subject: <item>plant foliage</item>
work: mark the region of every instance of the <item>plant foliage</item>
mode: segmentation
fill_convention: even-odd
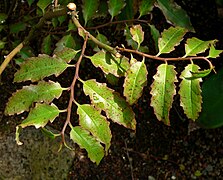
[[[36,58],[32,53],[22,53],[29,57],[24,59],[14,77],[14,82],[23,82],[28,81],[25,86],[13,93],[9,99],[5,109],[5,115],[19,114],[27,111],[28,115],[16,128],[16,141],[20,145],[19,135],[22,129],[31,126],[42,129],[44,133],[53,138],[62,136],[62,143],[66,145],[64,136],[68,125],[70,129],[70,138],[82,148],[86,150],[90,159],[98,165],[111,146],[112,135],[109,123],[113,122],[131,130],[135,131],[137,121],[132,107],[142,97],[145,86],[150,86],[151,101],[150,106],[154,109],[154,113],[158,120],[167,125],[171,125],[170,113],[176,93],[180,96],[180,104],[186,116],[191,120],[203,122],[204,126],[215,127],[223,124],[222,121],[212,126],[209,122],[204,122],[204,118],[221,118],[209,110],[217,109],[220,115],[221,93],[217,92],[222,87],[216,87],[215,97],[209,96],[213,86],[220,85],[221,80],[215,82],[214,78],[204,85],[201,92],[201,82],[214,68],[209,58],[217,58],[223,51],[215,49],[216,40],[204,41],[194,37],[186,39],[185,34],[189,31],[193,31],[189,18],[184,10],[172,1],[156,0],[142,0],[136,8],[126,0],[110,0],[103,2],[96,0],[83,0],[79,8],[83,7],[81,12],[73,3],[68,5],[70,17],[63,14],[52,16],[46,15],[51,1],[38,1],[37,6],[42,12],[43,17],[33,31],[41,25],[42,21],[50,19],[54,28],[64,23],[67,27],[67,31],[61,37],[49,34],[43,38],[40,53]],[[161,34],[153,24],[139,20],[114,21],[123,17],[123,13],[128,15],[127,9],[136,10],[128,16],[137,15],[140,19],[151,12],[155,5],[159,7],[168,21],[175,25],[163,30]],[[126,43],[113,45],[110,41],[109,37],[100,31],[101,26],[118,24],[124,22],[124,32]],[[87,69],[85,61],[89,62],[107,79],[106,83],[101,79],[85,77],[81,79],[80,69]],[[46,124],[56,121],[61,113],[66,113],[67,117],[63,129],[59,135],[46,129]],[[63,76],[68,67],[74,69],[70,87],[64,87],[56,80],[59,75]],[[54,100],[61,97],[63,91],[69,91],[70,97],[66,110],[58,109]],[[112,20],[106,24],[95,27],[87,27],[99,17],[107,17]],[[76,87],[82,90],[85,96],[90,98],[90,102],[80,103],[76,97]],[[169,54],[180,44],[185,47],[185,53],[179,58]],[[153,40],[157,55],[151,55],[148,43],[145,39],[149,36]],[[159,62],[155,75],[147,70],[152,60]],[[203,70],[195,63],[199,60],[206,63],[210,66]],[[188,62],[181,73],[177,68],[181,61]],[[23,21],[22,26],[14,23],[14,27],[23,27],[13,33],[18,33],[27,27]],[[124,87],[117,92],[111,84]],[[79,122],[70,116],[74,113],[78,114]],[[57,13],[62,10],[58,7],[51,13]],[[150,35],[146,34],[145,28],[150,29]],[[148,78],[152,79],[152,83],[148,84]],[[35,2],[29,1],[29,7]],[[134,22],[144,22],[138,25]],[[205,103],[202,105],[202,96]],[[82,86],[77,85],[77,80]],[[210,107],[209,101],[213,102]],[[179,80],[179,87],[176,85]],[[76,106],[76,110],[71,107]],[[172,60],[176,63],[171,64]]]

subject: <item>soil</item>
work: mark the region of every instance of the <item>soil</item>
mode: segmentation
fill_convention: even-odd
[[[117,179],[121,180],[130,179],[147,179],[151,180],[156,179],[223,179],[223,144],[222,140],[223,134],[223,128],[209,130],[201,129],[192,130],[193,123],[186,120],[182,121],[185,117],[182,113],[182,111],[177,102],[171,110],[171,126],[167,126],[157,120],[150,105],[150,85],[152,81],[150,74],[148,85],[144,90],[143,95],[138,102],[133,108],[136,115],[137,125],[136,132],[134,132],[111,122],[112,140],[112,144],[108,155],[106,155],[98,166],[90,161],[87,157],[87,153],[76,146],[76,156],[73,161],[73,165],[70,169],[70,173],[68,175],[68,179],[87,179],[91,180],[98,179],[104,179],[109,180]],[[10,117],[3,115],[5,105],[7,100],[19,85],[12,84],[13,76],[15,71],[11,65],[3,74],[1,78],[0,95],[0,123],[1,121],[0,131],[14,131],[15,126],[21,121],[21,116]],[[87,78],[94,77],[104,80],[99,74],[91,74],[98,71],[89,64],[84,66],[93,68],[84,69],[80,74]],[[63,78],[68,79],[73,76],[73,73],[68,71],[66,75],[60,77],[59,81],[63,82],[65,86],[71,82],[65,82]],[[155,73],[156,64],[147,63],[148,70],[151,74]],[[62,108],[64,100],[57,101]],[[61,124],[58,124],[53,127],[60,129]],[[160,22],[160,28],[164,25]],[[122,90],[116,87],[118,91]],[[118,41],[117,38],[113,41]]]

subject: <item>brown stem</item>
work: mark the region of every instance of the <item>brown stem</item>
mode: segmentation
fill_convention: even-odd
[[[148,24],[150,22],[146,20],[134,19],[129,19],[131,20],[127,20],[113,21],[114,22],[111,21],[107,23],[93,27],[86,27],[85,29],[89,30],[93,30],[105,27],[106,26],[108,26],[114,24],[119,24],[131,22],[137,22],[144,23]]]
[[[87,42],[89,37],[89,35],[90,34],[86,33],[84,44],[83,43],[81,54],[76,64],[75,73],[72,83],[69,89],[70,89],[70,97],[67,109],[67,117],[65,123],[61,132],[62,139],[62,143],[66,142],[65,141],[65,131],[68,124],[70,124],[70,120],[71,114],[72,106],[74,99],[74,89],[76,82],[79,77],[79,69],[82,59],[83,58],[86,47]]]
[[[165,61],[173,61],[188,60],[203,60],[207,61],[211,69],[213,69],[214,68],[212,64],[206,57],[202,56],[198,57],[200,56],[194,57],[183,57],[171,58],[167,58],[159,57],[154,55],[150,55],[142,52],[140,52],[136,50],[129,49],[118,47],[116,47],[116,49],[123,52],[127,52],[137,54],[141,56],[156,60],[167,62]]]

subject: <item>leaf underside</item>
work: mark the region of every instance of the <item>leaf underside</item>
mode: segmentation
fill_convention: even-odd
[[[136,126],[136,122],[134,113],[131,108],[122,97],[111,89],[107,87],[106,88],[106,84],[99,83],[94,80],[88,80],[83,82],[83,85],[84,93],[90,97],[91,101],[95,107],[101,110],[105,111],[106,114],[108,118],[109,118],[113,121],[124,126],[124,127],[129,128],[135,130]]]
[[[199,115],[199,112],[201,112],[201,108],[202,100],[200,83],[202,80],[203,79],[199,78],[191,80],[184,78],[190,76],[191,76],[191,72],[200,70],[199,66],[193,64],[189,64],[189,65],[185,67],[184,71],[182,72],[180,77],[182,80],[180,84],[180,88],[179,92],[180,98],[180,104],[183,108],[184,112],[190,120],[191,119],[195,121],[198,117]]]
[[[169,114],[170,108],[172,107],[173,97],[176,93],[175,86],[174,82],[177,82],[176,75],[176,71],[173,69],[176,68],[172,65],[164,64],[160,64],[157,69],[157,73],[153,76],[154,80],[154,81],[151,86],[151,90],[150,94],[152,95],[151,103],[150,105],[154,108],[154,112],[158,120],[163,121],[165,124],[170,125]]]

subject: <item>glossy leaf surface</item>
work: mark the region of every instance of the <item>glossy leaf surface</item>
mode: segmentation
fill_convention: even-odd
[[[20,69],[15,73],[14,82],[18,82],[30,80],[33,82],[36,81],[41,80],[45,77],[55,74],[57,76],[61,74],[69,65],[66,62],[56,58],[53,58],[47,55],[40,55],[37,57],[33,57],[28,59],[22,64]]]
[[[152,97],[150,105],[154,108],[154,112],[158,120],[163,121],[165,124],[170,125],[169,114],[170,108],[172,107],[173,97],[176,93],[175,86],[174,82],[177,82],[176,76],[176,72],[173,65],[164,64],[160,64],[157,69],[157,73],[153,76],[154,80],[154,81],[151,86],[151,93]]]
[[[70,132],[70,138],[82,148],[86,149],[88,156],[92,162],[96,162],[98,165],[104,156],[104,149],[102,145],[92,136],[91,136],[89,132],[85,130],[78,126],[74,127],[73,126]]]
[[[94,80],[87,80],[89,81],[84,81],[83,84],[84,93],[89,96],[91,100],[95,107],[102,110],[106,113],[107,117],[114,121],[115,122],[122,125],[127,128],[133,129],[133,131],[136,127],[136,122],[134,113],[131,108],[122,97],[111,89],[107,87],[106,88],[106,84],[99,83]]]
[[[178,27],[171,27],[168,29],[163,31],[163,34],[162,32],[161,37],[158,42],[159,52],[157,55],[158,57],[160,54],[167,53],[168,53],[174,50],[175,49],[174,47],[178,45],[183,39],[184,34],[185,36],[186,30],[184,28]]]
[[[184,71],[182,72],[180,77],[182,80],[180,84],[180,88],[179,92],[180,98],[180,104],[183,108],[184,112],[190,120],[191,119],[195,121],[198,118],[199,114],[200,111],[201,113],[201,102],[202,104],[201,90],[200,83],[202,80],[203,79],[199,78],[191,80],[184,78],[190,76],[191,76],[191,72],[200,70],[199,66],[198,66],[194,64],[189,64],[189,65],[185,67]]]
[[[147,83],[147,75],[148,73],[144,61],[140,62],[137,62],[131,65],[130,69],[127,72],[123,87],[124,87],[124,95],[126,98],[127,102],[131,105],[137,102],[137,100],[141,97],[143,89],[143,88]]]

